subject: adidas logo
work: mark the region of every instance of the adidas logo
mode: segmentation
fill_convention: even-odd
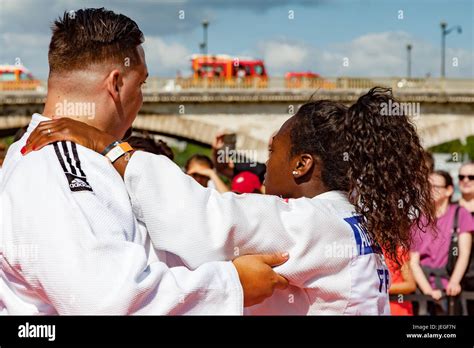
[[[81,187],[85,188],[92,189],[91,186],[82,180],[78,178],[75,178],[69,185],[71,189],[75,188],[79,188]]]

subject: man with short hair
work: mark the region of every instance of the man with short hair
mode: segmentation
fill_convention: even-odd
[[[43,114],[34,114],[25,135],[10,147],[5,161],[3,181],[0,186],[1,229],[0,234],[0,313],[15,314],[242,314],[244,306],[261,302],[277,288],[285,288],[288,282],[270,268],[286,261],[286,257],[279,255],[257,255],[240,257],[231,262],[209,262],[192,271],[183,266],[169,268],[166,264],[157,260],[151,262],[150,242],[145,230],[141,229],[132,211],[130,200],[122,180],[107,158],[72,142],[57,142],[27,157],[21,156],[20,151],[29,136],[39,123],[52,117],[81,117],[81,121],[107,132],[117,138],[122,138],[133,122],[142,104],[141,87],[148,75],[142,44],[144,36],[135,22],[128,17],[102,9],[85,9],[67,13],[54,23],[48,57],[50,68],[47,97]]]

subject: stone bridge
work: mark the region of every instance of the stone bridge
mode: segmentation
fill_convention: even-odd
[[[210,145],[216,132],[224,130],[237,133],[237,149],[256,152],[257,159],[265,162],[266,156],[267,142],[272,133],[303,103],[311,99],[329,99],[349,105],[355,101],[364,90],[353,89],[321,90],[314,92],[306,90],[214,90],[150,91],[145,91],[143,106],[134,124],[134,128],[206,145]],[[455,139],[461,139],[474,134],[474,91],[465,89],[452,91],[438,90],[398,90],[395,94],[400,102],[419,107],[419,113],[411,115],[426,148],[431,146]],[[12,134],[20,127],[27,123],[32,113],[42,111],[45,96],[44,92],[4,92],[0,93],[0,135]]]

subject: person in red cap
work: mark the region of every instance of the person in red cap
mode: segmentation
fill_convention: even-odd
[[[236,175],[233,179],[231,184],[231,188],[232,192],[240,194],[245,193],[262,193],[261,190],[262,185],[258,176],[253,173],[248,171],[244,171]]]

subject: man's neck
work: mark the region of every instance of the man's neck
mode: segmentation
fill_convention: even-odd
[[[48,92],[44,109],[42,115],[49,118],[53,118],[70,117],[85,123],[119,138],[121,137],[120,132],[115,129],[113,119],[114,121],[115,115],[110,114],[98,101],[93,98],[80,97],[73,95],[67,95],[55,92],[54,90]]]
[[[470,194],[465,193],[463,194],[461,199],[467,203],[474,204],[474,194],[468,193]]]
[[[470,212],[474,212],[474,197],[471,196],[473,195],[465,194],[464,194],[459,201],[459,204]]]

